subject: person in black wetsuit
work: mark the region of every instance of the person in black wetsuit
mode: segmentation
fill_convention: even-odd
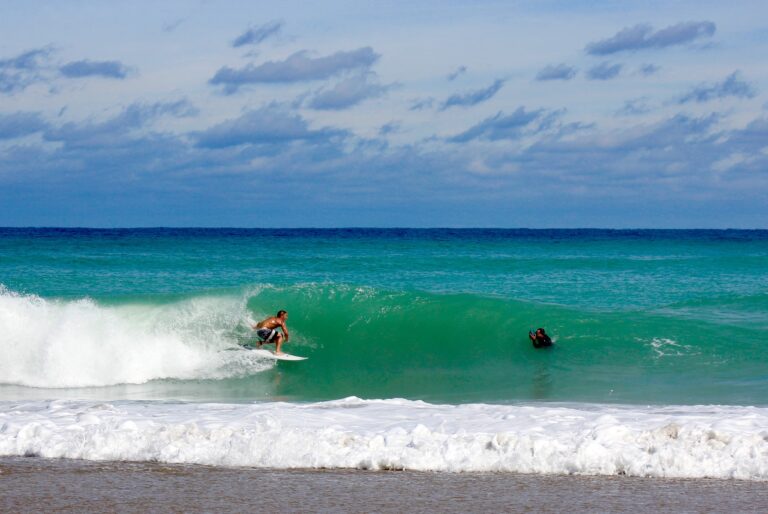
[[[538,328],[535,333],[533,332],[529,332],[529,337],[531,340],[534,347],[538,349],[539,348],[549,347],[553,345],[551,338],[548,336],[543,328]]]

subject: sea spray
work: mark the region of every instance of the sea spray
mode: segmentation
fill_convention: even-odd
[[[3,288],[0,292],[0,375],[1,383],[54,388],[137,384],[158,379],[212,379],[253,374],[271,368],[271,364],[244,352],[223,352],[235,344],[232,329],[241,323],[245,315],[243,298],[199,297],[164,305],[130,304],[103,306],[89,299],[69,300],[47,300],[37,296],[18,294]]]

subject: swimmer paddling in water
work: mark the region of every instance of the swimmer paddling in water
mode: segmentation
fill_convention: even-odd
[[[548,336],[543,328],[538,328],[535,333],[529,331],[529,337],[531,340],[534,347],[538,349],[539,348],[549,347],[553,345],[551,338]]]

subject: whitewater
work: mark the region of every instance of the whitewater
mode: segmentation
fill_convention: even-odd
[[[140,384],[159,379],[216,379],[254,374],[272,367],[272,363],[246,351],[222,351],[237,348],[238,337],[231,331],[232,327],[252,323],[245,310],[245,299],[241,297],[202,297],[148,308],[137,304],[103,306],[87,298],[70,301],[47,300],[38,296],[19,294],[0,286],[0,356],[0,379],[2,383],[34,387],[65,388],[127,384]]]
[[[342,400],[307,404],[274,402],[254,404],[104,403],[61,401],[19,403],[6,401],[0,407],[0,455],[97,460],[112,460],[278,468],[346,468],[370,470],[411,470],[461,472],[502,472],[641,476],[648,477],[701,477],[768,480],[768,409],[743,407],[674,407],[652,408],[588,405],[440,405],[404,400],[367,400],[351,397]]]

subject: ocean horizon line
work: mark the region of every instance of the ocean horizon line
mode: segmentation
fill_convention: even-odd
[[[265,226],[211,226],[193,225],[185,226],[161,225],[100,227],[102,226],[73,226],[35,225],[11,226],[0,226],[0,230],[50,230],[73,231],[82,230],[99,231],[168,230],[190,231],[199,230],[222,230],[245,231],[261,230],[276,231],[352,231],[365,230],[388,231],[471,231],[477,230],[488,231],[527,231],[534,232],[559,231],[634,232],[767,232],[768,228],[741,228],[731,227],[721,228],[699,227],[686,228],[674,227],[624,227],[620,228],[612,227],[505,227],[483,226],[431,226],[427,227],[411,226]]]

